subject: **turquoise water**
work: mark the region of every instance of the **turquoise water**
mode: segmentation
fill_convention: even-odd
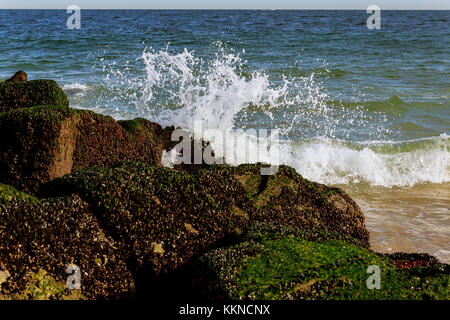
[[[363,208],[374,247],[381,251],[398,250],[430,252],[444,261],[450,261],[448,242],[450,235],[450,167],[450,54],[450,11],[381,11],[381,30],[369,30],[366,26],[367,13],[363,11],[127,11],[82,10],[80,30],[68,30],[65,23],[68,16],[64,10],[0,10],[0,79],[5,79],[21,68],[28,73],[29,79],[54,78],[68,94],[71,107],[89,109],[111,115],[117,119],[144,117],[162,124],[182,126],[195,132],[194,121],[200,119],[207,130],[215,128],[238,137],[252,137],[252,129],[268,129],[271,134],[278,134],[279,157],[266,156],[257,160],[291,165],[306,178],[323,183],[343,186]],[[223,150],[228,163],[250,162],[247,156],[255,153],[250,150],[235,153]],[[164,154],[165,165],[170,165],[170,154]],[[219,151],[222,144],[214,140],[213,146]]]

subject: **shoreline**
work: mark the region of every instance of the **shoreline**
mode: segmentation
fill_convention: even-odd
[[[450,226],[449,214],[450,202],[448,195],[450,191],[450,183],[427,183],[408,187],[398,187],[392,188],[372,187],[367,190],[357,190],[353,187],[343,187],[360,206],[366,217],[366,224],[371,236],[371,244],[374,250],[387,253],[396,251],[413,252],[425,252],[436,256],[444,263],[450,263],[450,253],[446,249],[446,243],[448,242]]]

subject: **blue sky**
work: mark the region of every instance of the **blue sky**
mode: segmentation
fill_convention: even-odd
[[[97,8],[104,9],[159,9],[163,8],[172,9],[199,9],[203,8],[208,9],[275,9],[365,9],[372,4],[378,5],[382,9],[450,9],[450,0],[339,0],[317,0],[313,1],[309,0],[224,0],[220,1],[208,0],[40,0],[36,1],[24,0],[0,0],[0,9],[16,8],[37,9],[59,8],[63,9],[72,4],[78,5],[80,8],[89,9]]]

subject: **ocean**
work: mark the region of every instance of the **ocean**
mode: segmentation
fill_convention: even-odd
[[[367,29],[366,21],[369,16],[365,11],[192,10],[81,10],[81,29],[69,30],[66,24],[69,14],[64,10],[0,10],[0,79],[9,78],[16,70],[26,70],[30,79],[47,78],[56,80],[68,95],[71,107],[91,110],[122,119],[141,117],[166,125],[176,125],[193,131],[194,120],[201,120],[205,128],[218,129],[236,136],[251,136],[255,130],[264,129],[278,137],[276,145],[281,154],[275,159],[264,157],[264,162],[289,164],[307,179],[343,188],[362,207],[370,233],[372,248],[382,252],[428,252],[444,262],[450,263],[450,104],[450,11],[381,11],[381,29]],[[224,156],[231,165],[249,161],[244,152],[233,157],[225,151]],[[218,140],[212,143],[220,148]]]

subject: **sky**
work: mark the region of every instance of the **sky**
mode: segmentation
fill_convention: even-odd
[[[224,0],[220,1],[214,0],[37,0],[0,0],[0,9],[64,9],[71,5],[77,5],[82,9],[358,9],[365,10],[370,4],[378,5],[382,10],[397,9],[429,9],[450,10],[450,0],[338,0],[317,0],[313,1],[309,0]]]

